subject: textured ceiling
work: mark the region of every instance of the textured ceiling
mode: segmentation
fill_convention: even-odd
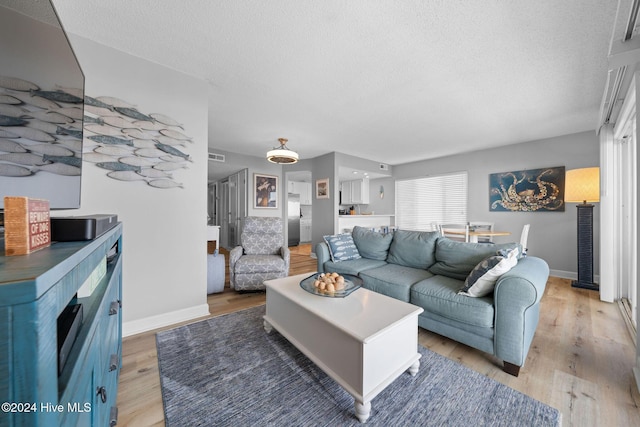
[[[288,148],[298,151],[302,159],[335,151],[393,164],[595,129],[607,73],[607,56],[617,2],[601,0],[510,0],[506,1],[400,0],[272,0],[260,2],[253,0],[53,0],[66,31],[206,80],[210,86],[209,119],[209,148],[262,156],[281,137],[289,138]]]

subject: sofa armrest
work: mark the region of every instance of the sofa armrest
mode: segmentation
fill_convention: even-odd
[[[495,324],[494,351],[496,356],[505,361],[519,366],[523,365],[538,323],[540,306],[539,304],[545,289],[549,274],[549,267],[544,260],[534,257],[526,257],[519,260],[517,265],[497,281],[494,293],[495,317]]]
[[[325,272],[324,267],[325,262],[330,261],[330,255],[328,246],[325,242],[321,242],[317,244],[316,243],[316,247],[315,251],[317,259],[317,272],[321,273]]]
[[[230,288],[233,289],[235,288],[235,267],[234,269],[235,264],[238,260],[243,254],[243,246],[236,246],[230,251],[229,258],[229,272]]]
[[[285,268],[287,272],[287,274],[289,274],[290,262],[290,249],[287,247],[283,246],[282,248],[281,246],[280,254],[284,260],[285,264]]]

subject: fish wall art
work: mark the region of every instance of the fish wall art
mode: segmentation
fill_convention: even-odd
[[[191,137],[184,133],[184,125],[173,118],[161,113],[142,113],[130,102],[111,96],[85,96],[84,137],[84,147],[83,160],[105,170],[105,176],[115,180],[142,183],[154,188],[164,189],[184,188],[182,183],[175,177],[183,169],[187,169],[192,161],[188,151],[193,141]]]
[[[64,176],[81,176],[83,99],[82,88],[41,88],[38,83],[10,76],[0,76],[0,177],[27,177],[43,173]]]
[[[564,197],[565,167],[555,167],[490,174],[490,211],[533,212],[565,211]]]

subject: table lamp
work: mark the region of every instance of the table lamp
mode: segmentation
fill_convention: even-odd
[[[586,168],[567,170],[565,177],[565,202],[572,203],[578,203],[577,208],[577,250],[578,276],[577,280],[572,281],[572,287],[594,290],[599,290],[598,284],[594,283],[593,276],[593,209],[594,205],[589,203],[599,202],[600,187],[598,167]]]

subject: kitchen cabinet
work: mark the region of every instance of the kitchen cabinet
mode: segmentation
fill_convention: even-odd
[[[341,205],[354,204],[369,204],[370,200],[369,193],[369,179],[359,179],[357,180],[345,181],[341,183],[342,199]]]
[[[300,195],[300,205],[312,205],[312,194],[311,183],[303,182],[289,181],[288,192],[291,193]]]
[[[311,242],[312,240],[312,226],[310,221],[301,221],[300,228],[300,242]]]

